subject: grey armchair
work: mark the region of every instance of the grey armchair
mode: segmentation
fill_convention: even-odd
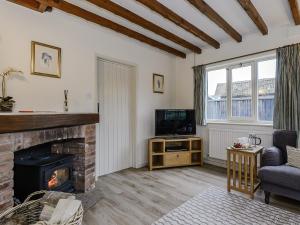
[[[293,131],[275,131],[273,135],[273,147],[265,149],[262,155],[261,169],[260,169],[258,174],[261,180],[261,187],[265,194],[265,201],[268,205],[269,201],[271,193],[295,199],[300,201],[300,169],[286,165],[287,161],[287,154],[286,147],[287,145],[291,146],[296,147],[297,143],[297,133]]]

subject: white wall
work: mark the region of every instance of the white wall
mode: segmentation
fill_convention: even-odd
[[[294,43],[300,43],[300,26],[290,25],[288,26],[274,28],[269,30],[269,35],[263,36],[259,33],[246,36],[243,36],[243,42],[239,43],[233,41],[221,44],[221,48],[216,50],[217,49],[210,48],[204,49],[203,53],[200,55],[189,54],[186,60],[176,59],[176,94],[175,106],[178,108],[193,108],[193,72],[192,67],[195,65],[205,64],[240,56],[271,49]],[[206,151],[207,156],[209,148],[208,143],[209,136],[207,127],[198,127],[197,131],[199,135],[203,137]],[[273,132],[271,128],[269,132]]]
[[[154,136],[154,108],[170,108],[173,101],[172,96],[173,76],[175,72],[175,57],[110,30],[58,11],[43,14],[35,12],[5,1],[0,1],[0,72],[10,67],[22,70],[25,75],[21,78],[15,78],[8,81],[8,94],[16,99],[16,110],[25,109],[59,111],[63,111],[63,89],[69,89],[71,112],[95,112],[97,99],[96,64],[96,55],[136,65],[137,71],[136,91],[137,101],[137,147],[136,162],[138,167],[147,163],[147,138]],[[30,75],[31,40],[50,44],[62,48],[62,78],[59,79]],[[152,73],[165,74],[166,91],[164,95],[152,93]]]

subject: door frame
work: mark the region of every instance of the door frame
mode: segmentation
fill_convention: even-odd
[[[95,93],[96,99],[96,110],[99,114],[99,105],[100,95],[99,97],[100,91],[99,80],[100,80],[98,68],[98,64],[99,60],[106,61],[114,63],[123,64],[132,67],[133,71],[131,82],[132,87],[133,87],[131,91],[132,102],[131,111],[131,123],[132,133],[131,137],[132,153],[132,167],[135,168],[137,167],[137,136],[136,138],[137,124],[136,120],[137,118],[137,81],[138,75],[137,73],[138,69],[138,65],[134,63],[114,58],[99,54],[95,54],[95,77],[96,82],[95,86],[96,94]],[[100,173],[100,169],[99,165],[100,161],[100,145],[99,141],[100,135],[100,124],[97,125],[96,136],[96,179],[98,179]],[[99,115],[100,118],[99,123],[101,123],[101,115]]]

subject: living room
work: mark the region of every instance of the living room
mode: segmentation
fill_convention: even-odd
[[[9,0],[0,2],[0,72],[1,76],[0,127],[0,224],[83,224],[87,225],[168,224],[240,224],[300,224],[300,178],[298,141],[299,121],[299,102],[300,12],[298,0],[229,0],[223,3],[217,0],[156,0],[152,1],[142,0]]]

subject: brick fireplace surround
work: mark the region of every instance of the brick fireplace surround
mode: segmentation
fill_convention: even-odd
[[[18,132],[0,134],[0,212],[12,206],[13,206],[13,197],[14,193],[13,188],[13,180],[14,152],[44,143],[52,143],[52,151],[59,154],[61,153],[74,154],[74,170],[73,177],[76,191],[87,192],[95,187],[95,162],[96,124],[89,124],[87,125],[81,125],[69,127],[52,128]]]

